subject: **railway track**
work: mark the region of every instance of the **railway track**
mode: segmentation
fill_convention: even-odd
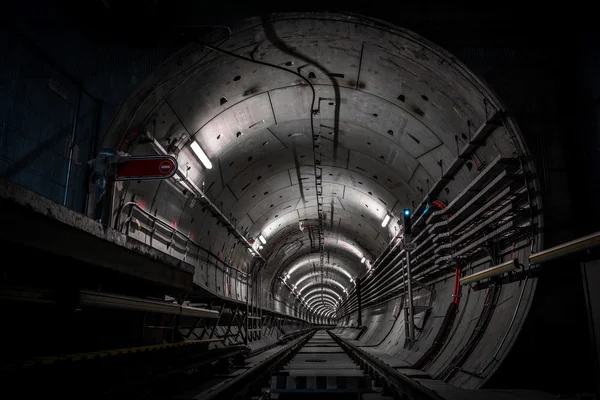
[[[127,348],[32,359],[16,364],[5,364],[1,369],[8,385],[29,398],[58,393],[65,398],[79,397],[96,398],[154,398],[178,400],[235,399],[239,400],[280,399],[339,399],[385,400],[394,399],[443,400],[436,393],[413,381],[351,343],[324,329],[311,329],[284,336],[277,342],[253,350],[245,346],[228,346],[210,349],[208,347],[221,339],[190,341],[159,345]]]
[[[215,399],[276,399],[280,400],[295,399],[338,399],[386,400],[393,399],[443,400],[439,395],[415,382],[341,338],[326,330],[317,330],[301,336],[284,345],[269,350],[259,355],[246,359],[245,363],[234,366],[228,375],[221,376],[222,380],[215,386],[207,383],[172,398],[179,400],[186,399],[204,400]]]

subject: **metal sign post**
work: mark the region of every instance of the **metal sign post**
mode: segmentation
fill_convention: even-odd
[[[98,154],[97,158],[89,162],[93,167],[94,180],[96,188],[95,195],[97,205],[96,208],[96,219],[106,226],[109,226],[111,218],[110,211],[112,200],[112,194],[113,182],[119,181],[167,179],[173,176],[177,171],[177,161],[174,157],[167,155],[132,156],[109,149],[101,149]]]
[[[412,277],[410,261],[410,252],[414,249],[414,245],[411,241],[411,217],[412,213],[410,209],[405,208],[403,212],[404,243],[404,247],[406,255],[407,285],[408,312],[409,332],[409,340],[408,342],[411,348],[415,341],[414,312],[412,286]]]
[[[410,343],[413,344],[415,340],[414,313],[413,299],[412,284],[412,279],[410,259],[410,250],[411,246],[410,239],[410,235],[405,235],[406,262],[407,278],[407,291],[408,307],[409,329]]]

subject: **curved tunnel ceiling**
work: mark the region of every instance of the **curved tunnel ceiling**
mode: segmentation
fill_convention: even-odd
[[[491,109],[500,109],[492,94],[461,64],[449,54],[419,36],[380,21],[332,14],[285,14],[272,16],[267,23],[252,18],[210,45],[264,64],[256,63],[204,47],[199,41],[187,47],[149,80],[156,84],[146,87],[144,100],[136,108],[123,111],[132,118],[120,127],[122,132],[137,124],[149,130],[162,145],[177,156],[180,168],[235,224],[249,238],[265,237],[266,242],[259,252],[268,260],[262,271],[272,291],[281,292],[285,286],[281,281],[327,287],[338,294],[351,289],[355,277],[363,275],[391,239],[402,230],[399,223],[403,208],[414,208],[449,166],[472,132],[485,121]],[[153,204],[167,202],[165,214],[200,242],[218,251],[231,247],[233,238],[214,236],[215,222],[202,211],[186,209],[187,200],[173,201],[171,192],[153,183],[132,183],[125,191]],[[319,224],[315,186],[315,151],[320,151],[321,157],[325,242],[324,267],[329,281],[320,279],[319,254],[315,236]],[[479,156],[484,163],[499,154],[513,154],[515,150],[507,131],[502,131],[490,146],[483,147]],[[476,168],[459,170],[438,197],[447,204],[477,173]],[[206,168],[189,145],[196,141],[211,162],[213,168]],[[236,263],[251,262],[251,255],[238,249],[232,257]],[[313,148],[313,134],[321,137],[319,150]],[[384,228],[381,221],[389,214],[391,221]],[[142,145],[135,152],[147,153],[149,148]]]

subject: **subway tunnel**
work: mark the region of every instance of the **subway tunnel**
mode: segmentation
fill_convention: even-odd
[[[4,224],[3,247],[29,256],[23,269],[19,261],[4,265],[3,306],[7,321],[18,322],[3,338],[8,356],[3,370],[17,382],[29,375],[41,378],[50,391],[65,389],[61,379],[72,375],[91,385],[106,374],[105,396],[154,396],[168,398],[300,398],[310,393],[349,397],[339,379],[350,370],[324,348],[338,346],[371,378],[358,398],[551,398],[593,398],[597,385],[597,313],[598,223],[590,221],[590,230],[567,235],[559,230],[561,197],[546,192],[550,180],[561,190],[561,181],[549,170],[529,127],[490,85],[453,54],[419,34],[380,19],[358,14],[289,12],[242,19],[230,26],[177,28],[185,44],[148,73],[119,105],[88,158],[72,168],[73,146],[68,150],[64,206],[35,193],[41,191],[4,173],[2,195]],[[167,180],[124,174],[122,165],[147,155],[176,161],[176,170]],[[68,187],[80,172],[87,185],[84,215],[68,207]],[[80,89],[74,115],[85,122],[94,97]],[[337,372],[337,385],[322,387],[319,380],[332,375],[297,371],[320,368]],[[561,383],[547,379],[569,363],[576,363]],[[573,348],[552,342],[562,336]],[[276,361],[290,351],[291,360]],[[60,273],[47,266],[60,263]]]

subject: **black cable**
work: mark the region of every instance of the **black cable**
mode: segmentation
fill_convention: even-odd
[[[199,40],[194,39],[195,42],[205,47],[210,50],[217,52],[249,62],[281,70],[292,74],[300,78],[306,82],[309,86],[311,88],[312,96],[310,115],[311,133],[314,137],[315,134],[314,129],[314,121],[313,112],[315,105],[316,93],[313,84],[305,77],[301,74],[289,69],[282,67],[278,65],[265,62],[253,59],[254,58],[247,57],[203,43],[198,41]]]

